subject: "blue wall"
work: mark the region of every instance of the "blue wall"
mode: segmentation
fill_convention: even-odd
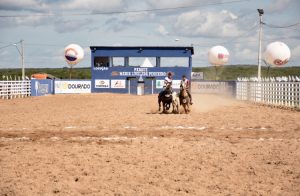
[[[173,73],[173,80],[181,80],[182,74],[186,75],[189,80],[191,76],[192,66],[192,56],[194,52],[192,47],[118,47],[96,46],[91,46],[91,60],[92,92],[101,92],[124,93],[136,94],[138,81],[139,79],[144,81],[144,90],[145,94],[157,93],[161,91],[161,88],[156,88],[156,80],[164,80],[168,71]],[[146,68],[142,67],[125,66],[111,67],[94,67],[94,57],[157,57],[155,61],[159,64],[155,67],[150,67]],[[188,61],[188,67],[160,67],[160,57],[186,57]],[[116,82],[121,84],[116,88],[112,88]]]

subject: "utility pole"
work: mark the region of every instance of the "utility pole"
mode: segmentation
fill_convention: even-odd
[[[25,73],[24,58],[24,40],[22,40],[20,41],[21,45],[21,57],[22,71],[22,80],[25,80]]]
[[[261,58],[262,41],[262,23],[263,25],[262,18],[263,13],[264,15],[264,10],[262,9],[257,9],[257,10],[259,14],[260,19],[259,34],[259,45],[258,60],[258,79],[260,82],[261,78],[261,60],[262,56]]]

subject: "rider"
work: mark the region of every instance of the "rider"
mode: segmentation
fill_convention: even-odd
[[[180,83],[180,88],[186,88],[186,90],[190,99],[190,103],[191,105],[193,104],[192,99],[192,97],[190,93],[190,82],[186,77],[185,75],[182,75],[182,79]]]
[[[164,91],[169,84],[171,89],[172,87],[172,74],[173,73],[169,72],[167,73],[167,77],[165,77],[164,82],[164,87],[163,85]]]
[[[165,91],[167,86],[169,85],[169,86],[172,92],[172,73],[170,72],[168,72],[167,75],[164,80],[163,91],[162,90],[159,94],[159,97],[162,97]]]

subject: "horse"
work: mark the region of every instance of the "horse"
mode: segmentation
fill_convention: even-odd
[[[161,101],[163,104],[163,113],[166,113],[170,108],[171,104],[173,100],[172,91],[170,85],[169,85],[165,87],[167,88],[165,89],[160,97],[160,95],[158,96],[159,112],[161,109]]]
[[[180,105],[182,105],[186,114],[190,112],[190,108],[189,107],[190,103],[190,99],[188,95],[187,90],[185,87],[181,87],[180,90],[179,97],[180,101]]]

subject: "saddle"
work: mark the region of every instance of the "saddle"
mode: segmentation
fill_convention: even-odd
[[[168,90],[164,90],[162,93],[160,98],[165,101],[170,102],[168,101],[172,101],[172,91]]]

